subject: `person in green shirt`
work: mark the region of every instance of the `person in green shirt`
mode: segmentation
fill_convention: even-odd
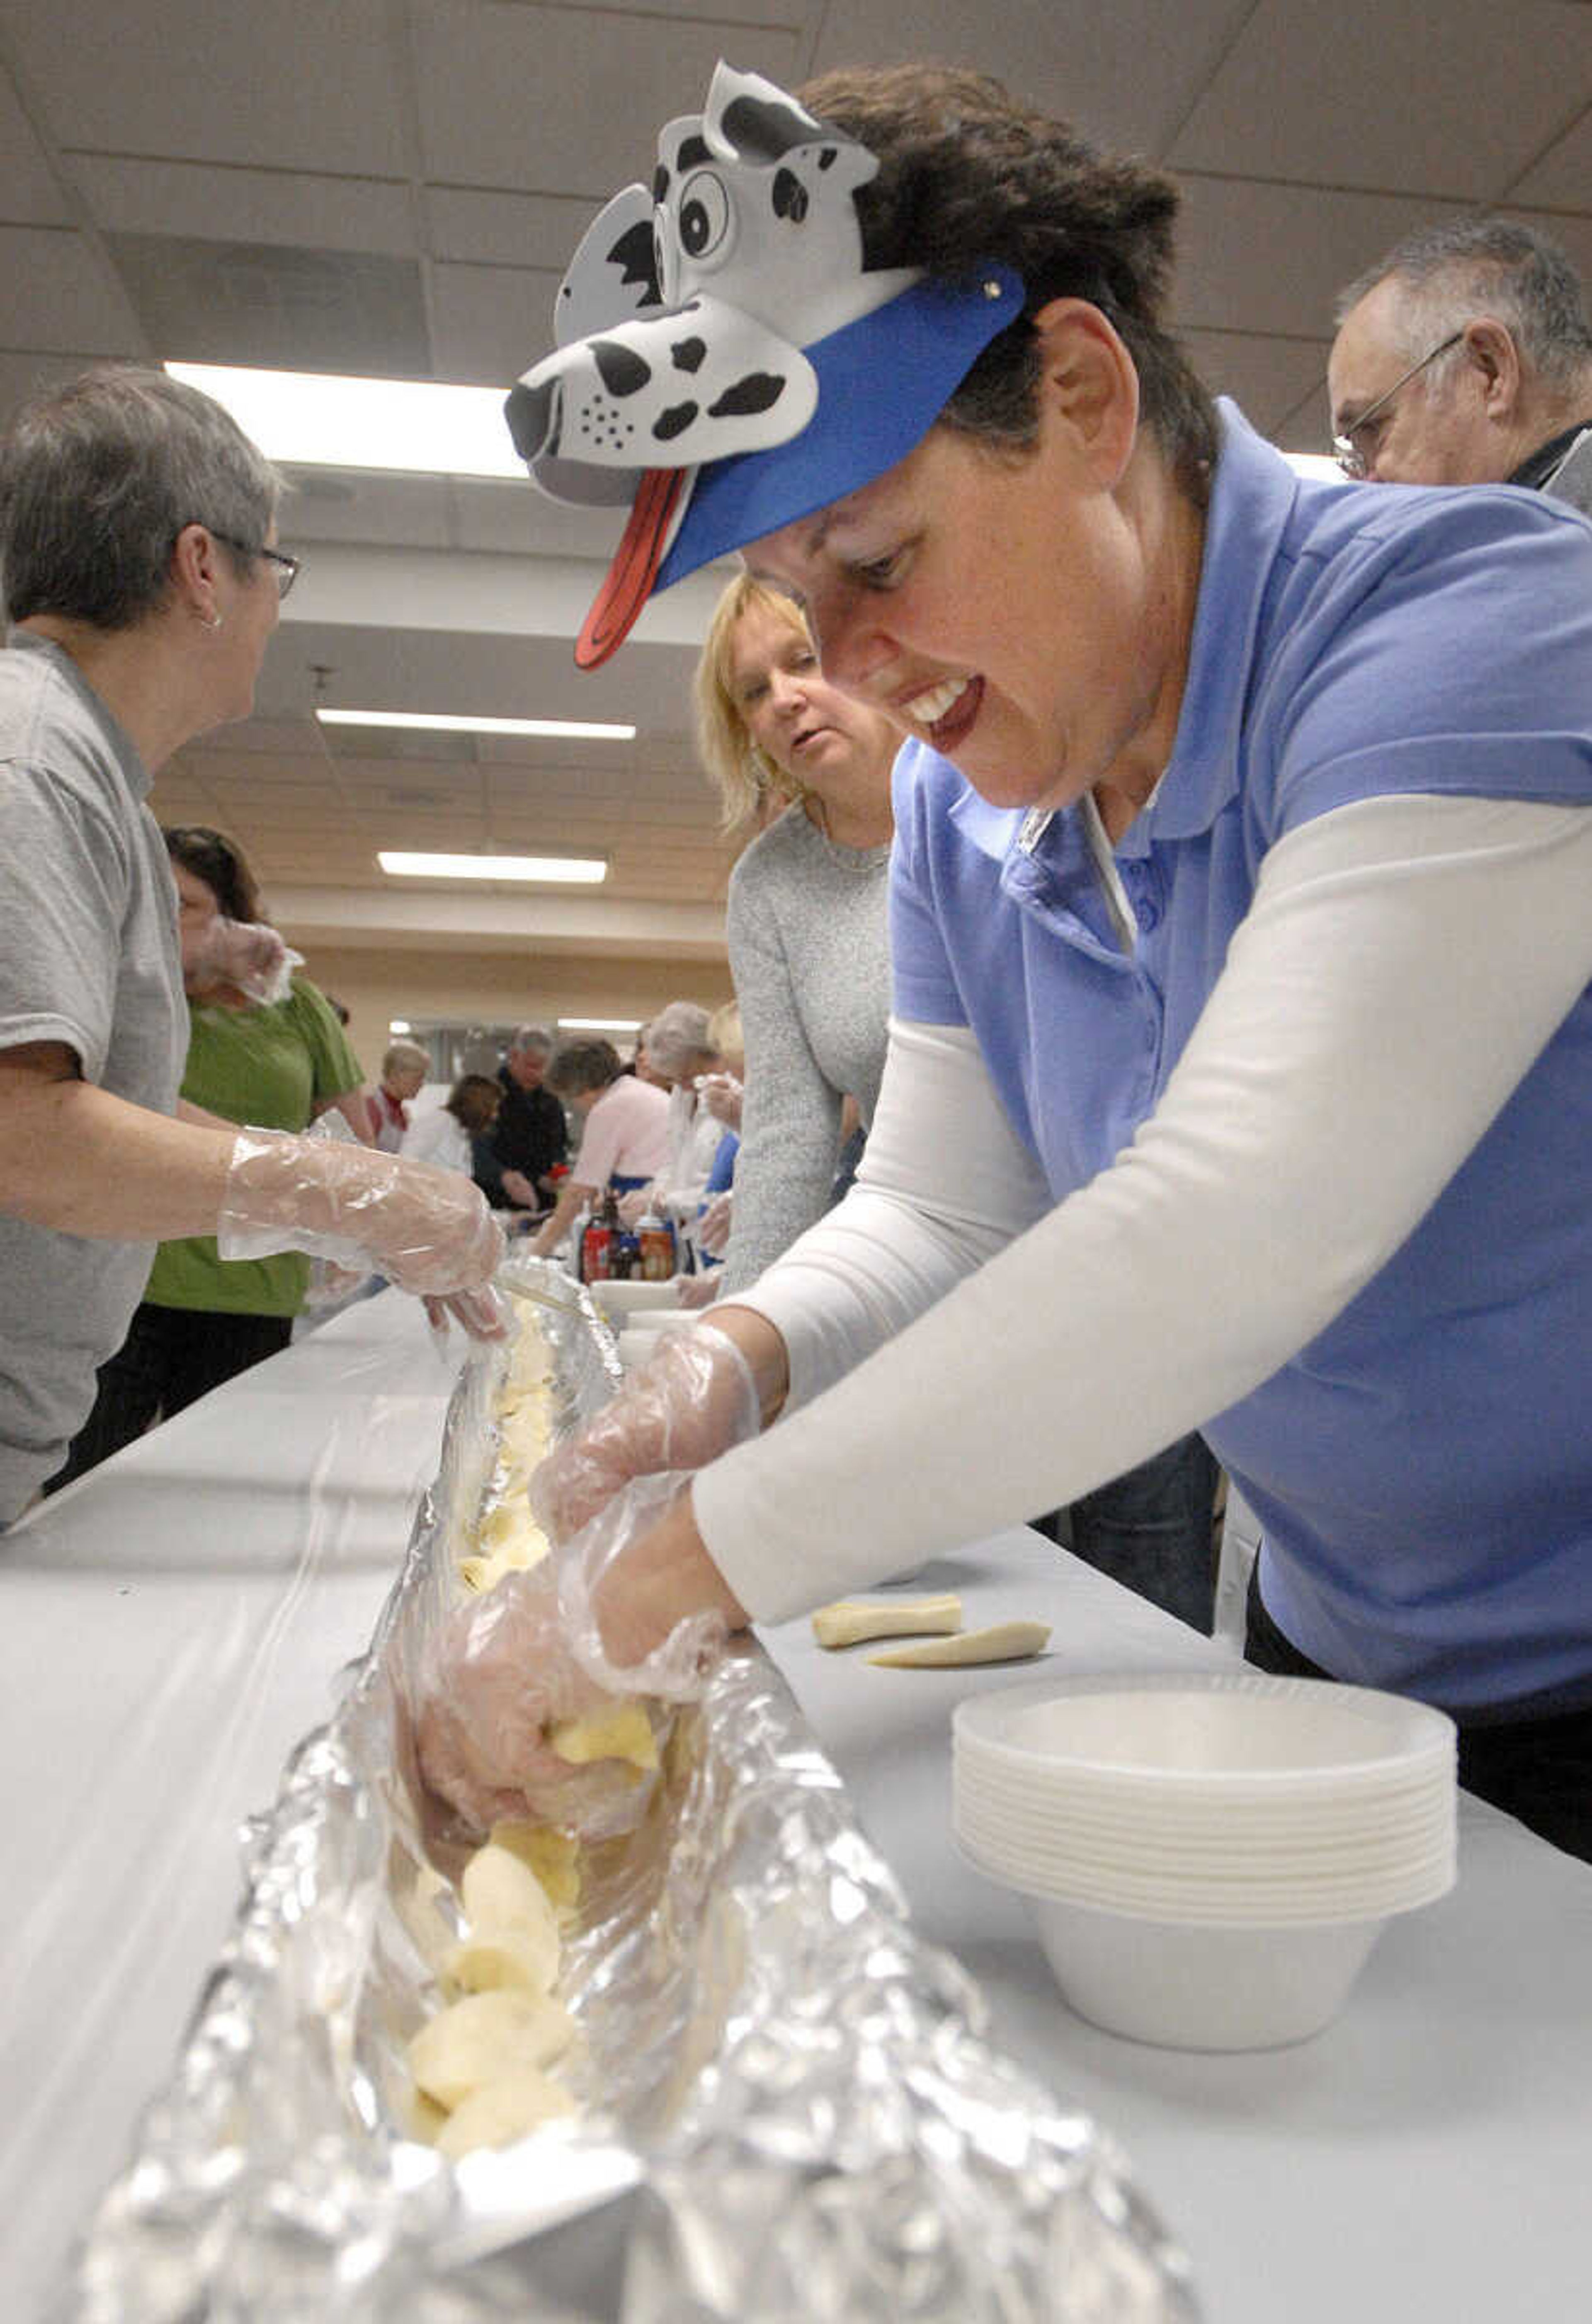
[[[287,1345],[309,1284],[310,1260],[296,1250],[250,1260],[223,1260],[213,1235],[162,1241],[123,1347],[100,1368],[95,1406],[48,1490],[54,1490],[138,1437],[156,1416],[170,1417],[207,1392]],[[327,1000],[306,976],[295,972],[285,998],[269,1004],[250,1003],[231,988],[186,978],[191,1039],[180,1092],[184,1099],[224,1121],[297,1132],[334,1106],[343,1112],[355,1136],[368,1139],[362,1069]],[[237,844],[206,825],[163,829],[177,890],[185,961],[199,948],[191,940],[217,914],[235,922],[262,921],[258,887]]]

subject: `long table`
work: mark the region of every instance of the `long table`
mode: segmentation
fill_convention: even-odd
[[[77,2229],[127,2153],[141,2107],[163,2080],[237,1902],[242,1820],[271,1802],[287,1753],[332,1708],[341,1668],[363,1649],[436,1461],[451,1377],[412,1302],[389,1292],[360,1305],[158,1431],[32,1515],[0,1543],[0,1865],[8,1910],[0,1971],[5,2000],[0,2127],[0,2316],[35,2318]],[[981,1672],[891,1672],[817,1649],[802,1622],[765,1637],[929,1936],[955,1951],[985,1990],[998,2044],[1116,2135],[1192,2257],[1211,2324],[1395,2324],[1428,2313],[1457,2324],[1587,2314],[1592,2130],[1592,1873],[1477,1802],[1462,1803],[1460,1885],[1449,1899],[1390,1926],[1337,2024],[1297,2049],[1236,2057],[1164,2052],[1096,2032],[1063,2007],[1018,1900],[963,1866],[950,1837],[950,1707],[970,1689],[1023,1683],[1044,1672],[1210,1666],[1226,1654],[1032,1534],[1019,1529],[925,1568],[917,1587],[962,1591],[969,1623],[1038,1614],[1054,1627],[1047,1661]]]

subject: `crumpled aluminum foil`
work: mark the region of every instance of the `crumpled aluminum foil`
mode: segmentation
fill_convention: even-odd
[[[506,1357],[486,1351],[467,1366],[450,1409],[438,1478],[420,1511],[402,1572],[334,1720],[299,1747],[273,1808],[250,1829],[244,1899],[170,2085],[145,2115],[132,2163],[106,2195],[52,2315],[89,2324],[476,2324],[510,2315],[540,2324],[806,2324],[813,2319],[908,2319],[919,2324],[1198,2324],[1188,2269],[1108,2138],[987,2046],[982,2000],[956,1962],[916,1938],[893,1876],[854,1824],[844,1792],[771,1663],[750,1641],[726,1655],[701,1702],[678,1711],[641,1828],[592,1850],[562,1986],[584,2038],[561,2071],[582,2108],[513,2149],[474,2154],[456,2169],[410,2136],[406,2041],[436,2006],[433,1969],[458,1928],[454,1894],[427,1859],[403,1706],[422,1640],[456,1596],[455,1545],[491,1478],[492,1404]],[[567,1418],[595,1408],[619,1377],[612,1338],[588,1299],[550,1268],[519,1259],[505,1279],[538,1293]]]

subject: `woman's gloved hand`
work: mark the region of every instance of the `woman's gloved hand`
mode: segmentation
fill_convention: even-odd
[[[342,1265],[371,1266],[406,1290],[441,1296],[484,1292],[504,1252],[504,1240],[479,1190],[464,1176],[348,1141],[249,1128],[235,1140],[217,1227],[218,1249],[223,1259],[257,1258],[282,1250],[299,1250]],[[468,1305],[454,1309],[471,1329]]]
[[[180,938],[184,983],[191,997],[234,1007],[278,1002],[289,996],[292,969],[303,965],[303,956],[288,947],[276,929],[262,922],[240,922],[217,913],[200,922],[181,921]]]
[[[733,1190],[728,1189],[708,1198],[697,1222],[696,1239],[701,1250],[712,1257],[722,1258],[729,1241],[732,1224]]]
[[[701,1076],[696,1081],[695,1087],[706,1110],[729,1128],[739,1131],[741,1126],[743,1098],[743,1084],[736,1076],[726,1072]]]
[[[706,1321],[700,1327],[663,1335],[657,1351],[594,1418],[541,1462],[530,1480],[531,1508],[538,1522],[556,1543],[578,1533],[630,1480],[661,1471],[693,1471],[759,1433],[761,1423],[759,1397],[750,1368],[732,1341]]]
[[[633,1827],[646,1803],[636,1761],[625,1756],[611,1714],[628,1702],[646,1703],[649,1729],[658,1727],[658,1707],[697,1697],[732,1628],[745,1619],[695,1533],[686,1478],[663,1475],[640,1478],[612,1499],[600,1517],[538,1568],[505,1576],[488,1595],[460,1609],[429,1643],[414,1719],[419,1760],[425,1784],[474,1832],[522,1816],[574,1825],[594,1838]],[[559,1730],[574,1720],[587,1723],[583,1750],[609,1741],[614,1748],[576,1764],[564,1755],[573,1738]]]

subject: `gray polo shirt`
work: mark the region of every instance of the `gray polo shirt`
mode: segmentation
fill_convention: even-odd
[[[173,1111],[188,1041],[171,872],[158,826],[145,801],[151,781],[130,739],[60,649],[23,631],[12,631],[0,658],[0,1047],[60,1041],[76,1052],[84,1079],[133,1102],[168,1113]],[[0,1525],[10,1520],[58,1465],[94,1401],[96,1368],[119,1347],[149,1273],[154,1245],[83,1239],[0,1216]]]

